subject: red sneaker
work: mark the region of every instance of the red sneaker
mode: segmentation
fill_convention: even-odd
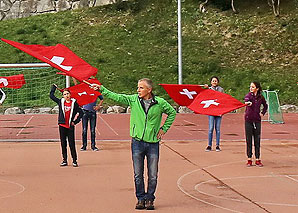
[[[261,161],[262,160],[256,160],[255,164],[257,165],[255,166],[263,167],[263,165]]]
[[[248,160],[246,165],[248,166],[246,167],[251,167],[252,165],[252,160]]]

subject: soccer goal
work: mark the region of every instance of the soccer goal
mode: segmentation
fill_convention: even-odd
[[[269,122],[275,124],[280,124],[284,123],[282,112],[280,106],[278,95],[276,91],[263,90],[263,95],[265,98],[268,105],[268,120],[264,120]]]
[[[45,63],[30,63],[26,64],[0,64],[0,76],[4,77],[13,75],[24,74],[24,76],[26,83],[22,88],[18,89],[2,88],[2,89],[6,94],[6,98],[1,108],[18,107],[23,109],[27,108],[42,107],[51,107],[56,106],[54,102],[49,99],[49,94],[52,84],[57,84],[59,87],[64,88],[66,84],[66,79],[64,75],[56,74],[57,70],[53,68],[49,65]]]

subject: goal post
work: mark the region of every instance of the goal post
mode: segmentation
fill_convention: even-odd
[[[283,117],[281,109],[279,100],[278,95],[276,91],[263,90],[263,95],[268,105],[268,120],[264,120],[269,122],[275,124],[280,124],[284,123]]]
[[[19,107],[23,109],[27,108],[46,107],[51,107],[56,106],[54,102],[50,100],[49,95],[50,89],[52,84],[56,84],[61,88],[70,86],[65,84],[71,82],[66,79],[64,75],[60,75],[56,74],[58,69],[53,68],[49,65],[45,63],[27,63],[25,64],[0,64],[0,76],[4,77],[13,75],[24,74],[26,84],[22,88],[18,89],[2,88],[2,89],[6,94],[6,99],[2,105],[2,108]]]

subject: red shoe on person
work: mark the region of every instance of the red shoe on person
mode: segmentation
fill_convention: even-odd
[[[246,165],[248,166],[246,167],[251,167],[252,165],[252,160],[248,160]]]
[[[257,165],[255,166],[262,167],[263,167],[263,165],[261,161],[262,160],[256,160],[255,164]]]

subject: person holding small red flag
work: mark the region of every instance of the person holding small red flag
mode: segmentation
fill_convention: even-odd
[[[50,92],[50,98],[58,104],[59,108],[58,120],[59,130],[63,160],[60,166],[68,166],[67,159],[67,139],[68,141],[71,152],[71,155],[73,160],[72,167],[78,167],[76,150],[75,143],[75,125],[80,122],[81,118],[82,118],[83,114],[82,110],[78,104],[75,99],[71,98],[71,92],[67,89],[63,89],[63,97],[59,100],[54,94],[58,86],[54,84]],[[76,117],[77,113],[79,115]]]

